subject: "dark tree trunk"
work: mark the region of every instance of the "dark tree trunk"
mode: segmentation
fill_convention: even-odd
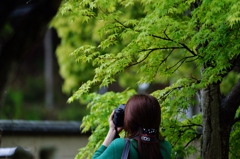
[[[201,103],[202,107],[202,122],[203,128],[202,149],[202,158],[205,159],[209,159],[213,157],[213,155],[215,159],[221,159],[222,157],[222,149],[220,125],[220,100],[219,95],[220,91],[219,89],[219,85],[211,85],[206,88],[202,90],[202,99]]]
[[[235,121],[235,115],[237,110],[240,105],[240,84],[240,80],[239,80],[227,97],[223,98],[221,104],[221,114],[220,119],[221,133],[222,151],[224,159],[227,158],[228,158],[229,150],[229,140],[232,126],[234,125]]]
[[[220,99],[220,93],[219,84],[213,84],[209,86],[202,90],[202,101],[201,99],[202,113],[203,134],[202,143],[202,151],[201,155],[203,159],[212,159],[210,158],[219,159],[228,159],[229,149],[229,141],[231,129],[234,123],[235,114],[240,104],[240,100],[239,96],[240,92],[240,79],[226,98]]]

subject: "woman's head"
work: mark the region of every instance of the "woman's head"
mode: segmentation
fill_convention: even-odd
[[[154,129],[157,131],[156,134],[158,139],[159,135],[159,128],[161,120],[161,113],[160,106],[156,98],[150,95],[144,94],[138,94],[133,96],[127,101],[124,112],[125,115],[124,120],[124,128],[127,133],[127,137],[132,137],[141,135],[143,127],[144,128]]]

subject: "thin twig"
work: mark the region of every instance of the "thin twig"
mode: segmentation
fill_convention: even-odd
[[[140,52],[152,50],[153,51],[157,50],[161,50],[174,49],[181,49],[184,47],[180,47],[174,46],[176,47],[163,47],[157,48],[145,49],[138,51]]]
[[[192,58],[196,56],[188,56],[181,59],[176,63],[167,69],[166,69],[166,71],[170,70],[171,69],[175,67],[176,67],[173,72],[175,72],[188,58]],[[181,63],[179,64],[179,63]],[[178,65],[178,66],[177,65]],[[177,67],[176,66],[177,66]]]
[[[150,36],[164,40],[175,42],[171,39],[167,38],[166,38],[159,36],[151,34],[148,36]]]
[[[158,69],[166,60],[167,62],[168,57],[171,55],[174,50],[175,49],[172,49],[167,56],[163,59],[159,65],[159,66],[156,71],[155,76],[157,75]]]
[[[199,57],[199,56],[195,57],[194,59],[186,61],[187,62],[192,62],[200,58]]]
[[[141,60],[137,62],[131,64],[126,67],[127,68],[138,64],[142,62],[146,59],[147,59],[147,57],[155,50],[149,50],[149,51],[145,57]]]
[[[193,51],[188,47],[184,44],[182,43],[178,43],[181,45],[188,51],[192,54],[192,55],[197,56],[194,52],[195,51]]]
[[[202,135],[197,135],[189,141],[184,147],[185,148],[192,142],[196,139],[197,139]]]

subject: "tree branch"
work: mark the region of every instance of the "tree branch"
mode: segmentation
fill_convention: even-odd
[[[165,92],[163,95],[160,95],[162,96],[156,99],[164,101],[167,97],[167,96],[173,92],[173,91],[186,87],[192,87],[190,86],[194,83],[196,84],[201,82],[200,81],[196,81],[196,82],[193,82],[189,83],[189,85],[180,86],[174,87]]]
[[[184,44],[182,43],[177,42],[170,38],[169,37],[166,33],[167,28],[166,30],[165,28],[164,33],[164,35],[167,37],[163,37],[152,34],[149,34],[149,36],[150,36],[164,40],[173,42],[178,44],[182,46],[183,47],[178,47],[180,48],[184,48],[194,56],[198,56],[197,54]],[[131,28],[127,26],[123,24],[123,23],[116,19],[114,19],[114,20],[125,28]],[[103,11],[101,7],[98,8],[107,16],[107,13]],[[134,30],[138,32],[140,31]]]
[[[228,112],[228,115],[230,119],[234,120],[234,117],[236,112],[240,105],[240,100],[239,96],[240,92],[240,79],[234,87],[233,87],[231,91],[228,95],[228,96],[224,98],[222,107],[225,111],[225,113]],[[234,123],[236,121],[235,119]]]
[[[149,50],[148,54],[141,60],[135,63],[129,64],[126,68],[136,65],[142,62],[146,59],[147,59],[147,57],[155,50]]]
[[[240,156],[240,155],[237,155],[231,151],[231,148],[229,151],[235,158],[239,158]]]
[[[125,25],[121,22],[115,18],[114,19],[114,20],[125,28],[131,28]],[[103,13],[104,14],[107,16],[108,16],[108,12],[107,14],[101,7],[98,7]]]
[[[194,53],[195,52],[188,48],[190,48],[185,45],[185,44],[182,43],[178,43],[179,44],[182,45],[186,50],[189,51],[191,54],[195,56],[198,56]],[[166,30],[164,31],[165,36],[167,37],[168,39],[170,39],[169,36],[166,34]],[[174,40],[171,39],[172,42],[175,42]],[[177,42],[176,42],[177,43]]]
[[[161,50],[174,49],[181,49],[184,47],[179,47],[175,46],[177,47],[166,47],[158,48],[144,49],[138,52],[148,51],[151,50],[149,51]]]
[[[173,49],[171,51],[167,56],[162,62],[160,65],[165,61],[166,61],[169,56],[173,51],[174,49],[183,48],[181,47],[165,47],[161,48],[157,48],[147,49],[141,50],[138,52],[150,51],[148,53],[142,60],[135,63],[133,63],[126,67],[130,67],[138,64],[142,62],[147,59],[148,56],[154,51],[158,50],[162,50]]]
[[[131,28],[127,26],[123,24],[123,23],[116,19],[113,19],[125,28]]]
[[[192,62],[198,59],[199,57],[200,56],[194,58],[194,59],[186,61],[187,62]]]
[[[176,63],[170,67],[165,70],[167,71],[175,67],[176,67],[173,72],[174,72],[185,62],[188,58],[192,58],[196,56],[188,56],[186,57],[185,57],[181,59]],[[179,65],[179,63],[180,63],[180,64]],[[177,67],[177,65],[178,65],[178,66]]]
[[[159,50],[172,49],[170,53],[168,54],[166,58],[164,58],[160,64],[161,67],[162,63],[166,61],[169,56],[170,56],[174,49],[179,49],[184,47],[164,47],[162,48],[155,48],[142,50],[139,52],[148,51],[150,52],[140,61],[129,65],[128,67],[130,67],[134,65],[136,65],[140,63],[146,59],[150,54],[151,53],[154,51]],[[189,56],[185,57],[181,59],[176,63],[167,69],[165,70],[167,71],[175,67],[176,67],[173,72],[175,72],[187,59],[195,57],[196,56]],[[188,62],[196,60],[195,58],[194,60],[192,60],[188,61]]]
[[[173,48],[169,53],[162,61],[159,66],[161,66],[168,58],[172,53],[174,50]]]
[[[182,48],[184,48],[194,56],[199,56],[193,52],[195,51],[193,51],[188,47],[184,44],[183,43],[179,43],[169,38],[165,31],[166,31],[165,29],[164,33],[166,37],[167,38],[159,36],[151,34],[150,35],[150,36],[164,40],[165,40],[169,41],[174,42],[182,46]]]
[[[192,142],[196,139],[198,139],[201,135],[198,134],[188,142],[184,147],[185,148]]]
[[[161,37],[156,35],[150,34],[150,36],[164,40],[169,41],[175,42],[173,40],[167,37],[168,38]]]
[[[166,60],[167,62],[168,57],[171,55],[174,50],[173,48],[168,54],[161,62],[159,65],[159,66],[156,70],[155,73],[155,77],[157,73],[159,68]]]
[[[193,52],[195,51],[193,51],[188,47],[184,44],[182,43],[178,43],[184,47],[182,48],[184,48],[188,51],[194,56],[199,56]]]
[[[190,129],[192,128],[186,128],[182,130],[178,130],[177,133],[178,138],[177,139],[174,143],[173,141],[172,147],[176,146],[178,142],[184,134],[184,133]],[[193,139],[191,139],[191,143],[193,140]],[[196,137],[194,137],[195,140]],[[197,136],[198,136],[198,135],[197,134]],[[190,143],[190,142],[189,141],[189,143]]]

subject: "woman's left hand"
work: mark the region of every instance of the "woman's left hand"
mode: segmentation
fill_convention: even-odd
[[[110,116],[108,120],[109,124],[109,130],[107,135],[103,143],[103,145],[107,147],[112,141],[114,138],[116,134],[115,125],[113,121],[113,118],[115,111],[113,111]],[[118,127],[117,129],[118,133],[122,131],[123,128],[122,127]]]
[[[115,125],[113,121],[113,116],[114,118],[115,109],[111,114],[108,120],[109,122],[109,129],[114,129],[115,131]],[[117,127],[118,134],[119,133],[123,130],[123,127]]]
[[[113,117],[115,112],[115,109],[111,114],[108,120],[109,124],[109,129],[111,129],[115,130],[115,125],[113,121]]]

